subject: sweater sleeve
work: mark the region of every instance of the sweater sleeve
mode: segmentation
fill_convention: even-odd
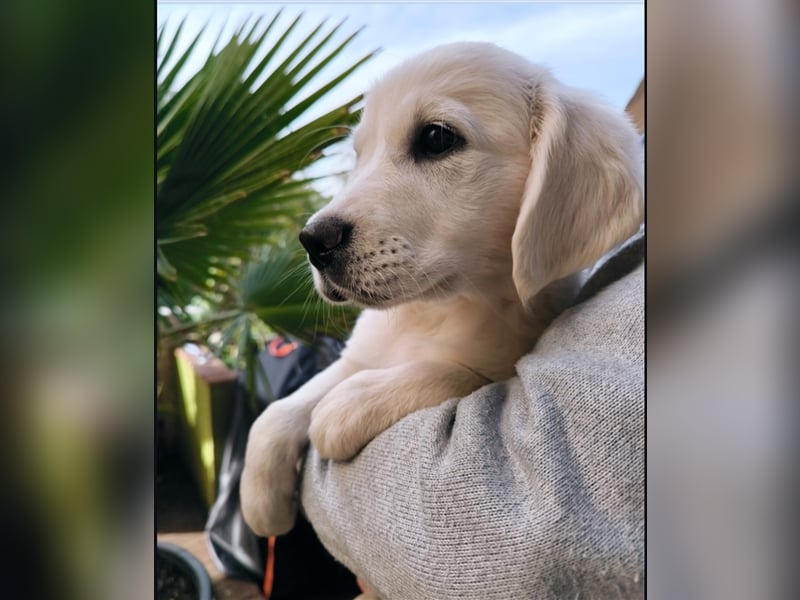
[[[334,556],[367,581],[383,600],[401,599],[634,598],[644,595],[644,271],[642,265],[560,316],[517,367],[518,377],[482,388],[472,394],[410,415],[376,438],[352,462],[322,461],[312,448],[305,464],[301,496],[304,510],[324,544]]]

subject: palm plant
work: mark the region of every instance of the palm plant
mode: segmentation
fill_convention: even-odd
[[[273,331],[309,340],[319,333],[341,335],[352,324],[353,311],[327,309],[315,295],[296,236],[305,218],[324,201],[303,171],[323,157],[323,151],[340,140],[357,120],[360,96],[303,123],[309,109],[373,55],[369,53],[319,84],[328,67],[352,41],[357,31],[338,44],[331,43],[341,23],[323,35],[321,23],[292,48],[286,42],[301,20],[299,16],[278,32],[279,13],[262,29],[259,20],[244,23],[226,44],[211,52],[200,69],[180,85],[176,84],[205,31],[201,31],[180,55],[176,50],[184,23],[180,24],[171,40],[165,43],[163,26],[157,36],[157,289],[159,337],[176,343],[190,337],[206,340],[215,331],[216,347],[232,349],[228,358],[238,367],[251,353],[260,332]]]

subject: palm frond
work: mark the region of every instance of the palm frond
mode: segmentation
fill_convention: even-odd
[[[166,40],[164,26],[158,33],[159,62],[157,69],[157,302],[173,312],[159,324],[164,335],[177,335],[190,330],[199,335],[222,329],[225,337],[246,349],[261,321],[274,331],[309,340],[319,333],[345,334],[356,312],[323,305],[315,294],[296,235],[306,217],[325,201],[299,173],[324,156],[323,151],[339,141],[359,119],[360,95],[313,118],[306,117],[311,108],[373,55],[369,53],[332,71],[358,32],[347,35],[341,43],[333,43],[343,24],[326,29],[325,21],[315,26],[290,48],[289,39],[301,26],[301,15],[280,27],[280,11],[263,26],[259,20],[245,20],[229,40],[218,38],[201,69],[187,77],[184,72],[208,31],[206,26],[179,52],[184,23],[179,23],[171,40]],[[190,317],[186,306],[198,300],[212,310],[199,318]]]
[[[305,254],[297,242],[282,246],[267,247],[259,259],[248,264],[238,287],[244,310],[253,313],[279,333],[296,337],[309,342],[319,333],[340,338],[349,331],[357,314],[355,309],[344,307],[333,307],[323,302],[315,292],[308,270]]]

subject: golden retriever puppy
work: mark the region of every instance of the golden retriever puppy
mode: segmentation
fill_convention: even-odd
[[[625,116],[581,92],[557,82],[548,71],[489,43],[456,43],[435,48],[395,68],[368,93],[362,119],[352,136],[357,162],[340,194],[309,220],[299,237],[307,250],[317,291],[331,303],[350,303],[365,307],[339,360],[283,400],[272,404],[257,418],[250,431],[241,486],[241,502],[246,523],[260,535],[279,535],[293,528],[296,513],[298,473],[309,440],[324,459],[349,460],[379,434],[410,413],[471,392],[488,383],[512,378],[516,361],[531,350],[544,327],[572,300],[585,269],[638,230],[643,218],[642,161],[640,138]]]

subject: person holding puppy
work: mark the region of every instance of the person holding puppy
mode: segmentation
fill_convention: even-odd
[[[352,139],[358,160],[343,190],[308,221],[299,237],[308,254],[317,291],[331,303],[350,303],[364,308],[339,359],[286,398],[267,407],[250,429],[240,488],[242,515],[252,531],[277,536],[292,529],[300,501],[324,544],[382,598],[522,598],[631,596],[643,588],[643,277],[640,241],[631,242],[643,220],[642,147],[630,121],[590,95],[558,82],[546,69],[489,43],[460,43],[439,46],[398,66],[372,88]]]
[[[324,461],[312,446],[308,453],[301,488],[302,508],[328,550],[361,578],[375,595],[363,596],[390,599],[629,598],[644,598],[644,441],[644,297],[643,236],[638,236],[601,267],[585,286],[581,297],[592,296],[563,313],[544,334],[533,351],[518,363],[519,378],[487,386],[466,397],[415,413],[385,431],[350,462]]]

